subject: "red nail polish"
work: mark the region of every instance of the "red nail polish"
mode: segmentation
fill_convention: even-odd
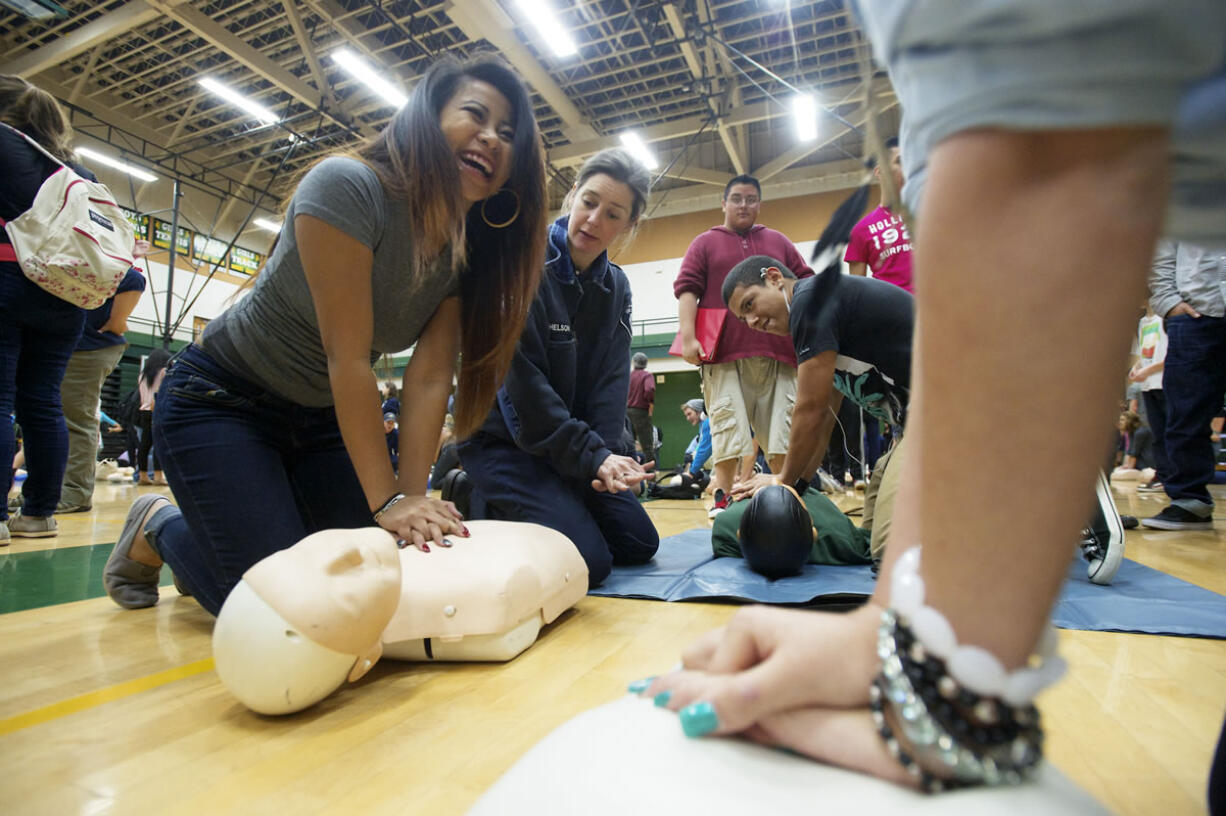
[[[419,548],[424,552],[429,552],[430,548],[428,544],[424,544]]]
[[[466,526],[462,527],[462,532],[465,537],[470,537],[471,533],[470,532]]]

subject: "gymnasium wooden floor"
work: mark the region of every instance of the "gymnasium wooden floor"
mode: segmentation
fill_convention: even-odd
[[[588,597],[544,633],[536,645],[507,665],[381,663],[363,680],[299,715],[273,719],[252,714],[227,694],[211,669],[211,616],[166,585],[159,606],[124,612],[101,595],[100,574],[130,502],[143,488],[102,484],[91,512],[61,517],[58,539],[16,540],[0,554],[0,811],[9,814],[262,813],[459,814],[530,746],[572,715],[620,696],[629,681],[667,669],[690,639],[728,619],[736,607],[716,604],[680,604]],[[1061,650],[1071,665],[1070,677],[1043,698],[1050,761],[1120,814],[1203,814],[1207,769],[1226,705],[1226,640],[1060,631]],[[1127,556],[1217,592],[1226,594],[1226,510],[1220,509],[1213,533],[1129,532]],[[707,524],[699,503],[657,501],[645,505],[664,536]],[[1140,496],[1131,485],[1116,490],[1121,511],[1144,517],[1162,509],[1163,497]],[[859,495],[839,500],[846,510],[859,504]]]

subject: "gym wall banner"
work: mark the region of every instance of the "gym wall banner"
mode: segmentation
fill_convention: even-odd
[[[155,218],[152,220],[153,232],[150,241],[155,248],[170,250],[171,223]],[[190,252],[192,244],[192,232],[181,226],[178,231],[176,243],[178,253],[186,255]]]
[[[198,264],[203,263],[220,265],[226,270],[243,275],[254,275],[263,263],[265,257],[260,253],[238,246],[233,247],[228,255],[224,254],[227,242],[198,233],[180,226],[177,243],[177,253],[189,257]],[[123,214],[132,225],[137,239],[148,240],[157,249],[168,250],[170,246],[171,223],[121,207]]]

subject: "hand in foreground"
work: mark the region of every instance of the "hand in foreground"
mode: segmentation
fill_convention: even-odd
[[[693,365],[701,365],[707,355],[701,344],[696,338],[682,341],[682,356],[685,361]]]
[[[868,689],[880,665],[874,650],[881,608],[872,603],[846,614],[786,610],[775,607],[750,607],[738,612],[726,626],[708,633],[685,649],[682,669],[654,679],[640,694],[656,697],[656,704],[681,713],[682,726],[690,736],[741,734],[758,743],[787,748],[812,758],[911,785],[911,779],[889,754],[874,726],[868,706]]]
[[[424,552],[430,552],[429,541],[445,547],[452,545],[443,538],[449,534],[467,537],[468,532],[462,521],[462,516],[452,502],[439,500],[426,496],[409,496],[394,505],[384,513],[379,522],[380,526],[396,535],[400,539],[417,547]]]
[[[732,500],[737,501],[750,498],[761,489],[768,486],[781,483],[777,475],[769,474],[758,474],[747,480],[735,482],[730,491]]]
[[[916,782],[888,752],[867,708],[845,709],[808,707],[766,717],[746,732],[745,736],[756,743],[785,749],[815,760],[873,776],[912,788],[918,787]]]
[[[667,707],[676,711],[696,702],[710,703],[718,715],[718,725],[711,733],[724,734],[742,732],[765,717],[809,706],[867,707],[869,686],[878,668],[875,636],[882,609],[872,603],[846,614],[781,609],[777,607],[755,606],[740,610],[727,625],[701,636],[682,653],[682,669],[659,677],[644,691],[651,696],[670,691]]]
[[[645,480],[651,478],[655,462],[641,464],[632,458],[611,453],[601,464],[591,484],[592,488],[599,492],[619,492],[627,490]]]

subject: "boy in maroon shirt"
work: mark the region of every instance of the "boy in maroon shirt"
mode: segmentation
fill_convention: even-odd
[[[655,391],[654,375],[647,370],[648,359],[645,354],[638,352],[633,355],[632,360],[633,369],[630,376],[627,404],[627,412],[636,440],[642,449],[644,463],[655,460],[654,431],[651,417],[653,412]]]
[[[673,288],[679,303],[679,320],[683,359],[702,368],[702,383],[711,429],[715,515],[727,505],[729,492],[736,477],[748,478],[752,470],[737,474],[737,463],[746,457],[751,469],[756,439],[773,470],[782,465],[789,441],[790,408],[795,398],[797,360],[789,339],[751,330],[734,319],[724,320],[721,334],[713,348],[705,348],[695,332],[698,309],[716,309],[727,315],[721,295],[722,283],[733,266],[752,255],[766,254],[783,261],[798,279],[814,274],[787,236],[756,223],[761,204],[761,187],[756,178],[744,175],[733,178],[725,188],[723,199],[724,223],[699,235],[688,248]]]

